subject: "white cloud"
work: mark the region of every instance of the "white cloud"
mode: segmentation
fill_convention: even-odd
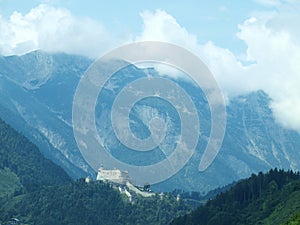
[[[238,35],[248,45],[247,57],[256,61],[257,63],[249,68],[248,74],[255,86],[264,90],[270,95],[273,100],[271,107],[278,121],[285,126],[300,131],[300,103],[299,99],[300,95],[300,64],[300,52],[299,37],[295,37],[291,32],[276,25],[271,26],[272,20],[281,15],[275,14],[270,18],[266,20],[261,18],[246,20],[240,27],[240,32]],[[300,18],[298,15],[298,20],[290,22],[297,23]],[[299,40],[295,42],[295,38]]]
[[[191,49],[195,49],[197,46],[197,37],[189,33],[186,29],[182,27],[177,23],[176,19],[164,11],[162,10],[156,10],[155,14],[149,11],[145,11],[140,14],[142,18],[143,22],[143,29],[141,34],[135,38],[136,41],[151,40],[166,41],[171,42],[176,44],[180,44]]]
[[[141,14],[143,21],[143,29],[141,34],[137,37],[136,41],[147,40],[152,40],[166,41],[183,46],[195,52],[203,59],[215,76],[226,96],[233,96],[261,89],[268,93],[273,100],[271,106],[277,121],[286,127],[300,131],[300,63],[300,38],[296,34],[294,30],[295,26],[300,19],[300,15],[295,12],[267,12],[259,13],[254,17],[250,18],[239,26],[240,32],[236,35],[247,44],[246,59],[254,63],[244,66],[231,51],[217,46],[212,42],[208,42],[204,44],[199,44],[196,36],[188,32],[184,27],[180,26],[172,16],[161,10],[152,13],[148,11]],[[288,21],[287,25],[281,21]],[[268,1],[271,4],[276,1]]]
[[[220,47],[210,41],[204,44],[199,44],[197,36],[190,33],[176,21],[174,17],[162,10],[158,10],[154,12],[146,11],[141,14],[143,22],[142,32],[134,38],[134,41],[150,40],[165,41],[180,45],[199,55],[214,74],[226,96],[233,96],[260,89],[268,93],[273,100],[271,107],[277,120],[286,127],[300,131],[300,43],[300,31],[298,27],[300,5],[293,0],[286,1],[266,0],[257,0],[263,3],[277,7],[276,11],[258,12],[238,26],[240,32],[236,35],[247,44],[245,58],[253,63],[247,66],[243,65],[231,51]],[[41,49],[52,52],[56,51],[79,54],[95,57],[123,42],[127,39],[116,39],[100,22],[85,18],[77,18],[67,10],[44,5],[40,5],[24,15],[14,12],[8,20],[0,17],[0,53],[5,55],[16,54],[22,54],[37,49]]]
[[[184,27],[180,26],[172,16],[161,10],[157,10],[153,13],[148,11],[142,13],[141,16],[143,20],[143,29],[140,35],[136,37],[136,41],[154,40],[161,41],[166,41],[184,47],[200,56],[203,61],[208,65],[210,69],[216,76],[226,94],[246,92],[245,87],[241,87],[240,82],[231,82],[234,80],[242,80],[244,76],[237,76],[237,72],[243,75],[245,69],[232,53],[228,49],[224,49],[217,46],[212,42],[208,42],[202,45],[199,44],[196,36],[188,32]],[[230,93],[226,92],[230,90]]]
[[[76,18],[67,10],[53,7],[42,4],[23,15],[15,11],[8,20],[0,17],[0,53],[4,55],[18,54],[23,54],[30,51],[38,49],[42,49],[46,51],[54,52],[59,51],[96,57],[113,47],[119,40],[114,39],[105,27],[99,22],[86,18]]]

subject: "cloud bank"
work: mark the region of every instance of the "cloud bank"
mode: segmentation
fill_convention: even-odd
[[[285,11],[285,6],[283,11],[258,13],[238,26],[239,30],[237,37],[246,43],[247,47],[245,58],[248,63],[242,63],[230,50],[219,47],[212,42],[208,42],[202,45],[198,43],[196,36],[192,35],[183,27],[178,24],[175,18],[160,9],[153,13],[146,11],[141,14],[143,21],[143,29],[141,33],[136,39],[137,41],[146,40],[156,40],[167,41],[185,47],[199,55],[208,66],[215,76],[221,88],[227,97],[231,97],[253,91],[260,90],[264,90],[272,99],[271,107],[277,121],[285,127],[296,130],[300,132],[300,53],[300,37],[294,27],[300,19],[297,10],[293,10]],[[276,1],[267,1],[270,3]]]
[[[252,91],[262,89],[273,99],[271,107],[278,122],[288,128],[300,131],[300,31],[298,27],[300,4],[293,1],[286,2],[274,0],[256,0],[261,3],[276,8],[276,10],[263,12],[256,12],[251,17],[237,25],[239,30],[236,36],[248,46],[242,62],[239,57],[229,50],[218,46],[211,41],[201,45],[196,35],[192,34],[177,22],[173,16],[162,10],[158,10],[154,12],[146,11],[141,13],[143,24],[140,35],[132,35],[132,41],[150,40],[155,41],[165,41],[180,45],[197,54],[208,66],[215,76],[221,88],[228,98]],[[88,18],[76,18],[70,11],[45,5],[40,5],[24,15],[17,12],[13,13],[8,20],[0,17],[0,53],[4,55],[21,54],[37,49],[53,52],[63,52],[96,57],[113,48],[130,40],[125,37],[116,39],[103,24]]]
[[[69,10],[49,6],[44,4],[42,4],[32,10],[23,16],[22,13],[14,12],[7,21],[0,17],[0,53],[4,55],[9,55],[16,54],[18,55],[26,53],[30,51],[40,49],[51,52],[64,52],[72,54],[78,54],[96,57],[118,44],[120,42],[111,35],[104,25],[97,21],[87,18],[76,18]]]

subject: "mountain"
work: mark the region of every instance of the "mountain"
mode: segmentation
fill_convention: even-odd
[[[260,173],[256,175],[253,174],[250,178],[240,181],[229,190],[208,201],[204,206],[201,206],[196,210],[189,214],[174,220],[171,224],[174,225],[178,224],[182,225],[186,224],[193,225],[202,225],[211,224],[226,225],[228,224],[233,225],[244,224],[242,225],[253,224],[270,224],[274,225],[287,224],[299,224],[300,200],[300,178],[299,173],[294,173],[291,171],[285,172],[282,170],[272,169],[266,174]]]
[[[96,173],[84,160],[77,146],[72,129],[72,104],[75,91],[81,77],[91,64],[93,60],[78,56],[63,54],[51,54],[39,51],[35,51],[22,56],[0,57],[0,116],[39,147],[44,155],[58,164],[74,179],[89,174],[94,177]],[[272,100],[262,91],[254,92],[231,99],[227,107],[227,126],[224,141],[220,151],[212,165],[205,172],[199,172],[198,167],[209,137],[211,127],[209,106],[204,94],[195,84],[186,79],[168,77],[186,91],[196,106],[200,122],[201,133],[195,154],[179,173],[163,182],[153,186],[154,190],[171,191],[176,188],[188,191],[198,191],[205,192],[243,178],[260,171],[266,171],[274,167],[287,169],[300,170],[300,137],[297,132],[285,129],[276,123],[269,106]],[[158,148],[143,153],[132,151],[120,143],[111,127],[110,111],[115,98],[120,90],[135,79],[150,76],[161,76],[153,69],[141,69],[134,66],[128,66],[111,77],[98,97],[95,115],[98,133],[104,144],[112,155],[122,161],[135,165],[146,165],[155,163],[160,161],[172,153],[172,148],[176,146],[180,132],[180,119],[175,108],[165,101],[150,98],[144,99],[135,104],[130,113],[131,129],[136,136],[142,139],[147,138],[151,133],[147,125],[153,117],[163,118],[168,127],[163,144],[168,150],[163,152]]]
[[[42,52],[37,51],[20,57],[16,56],[2,57],[0,59],[1,70],[0,73],[0,116],[17,130],[22,133],[30,140],[35,143],[46,157],[51,159],[64,168],[72,178],[77,177],[85,176],[87,172],[92,172],[80,155],[73,134],[71,124],[71,112],[73,95],[80,76],[86,69],[91,62],[90,60],[82,57],[74,56],[67,56],[63,54],[52,55]]]

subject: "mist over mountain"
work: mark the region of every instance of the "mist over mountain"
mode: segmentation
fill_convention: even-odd
[[[0,117],[36,144],[45,156],[63,167],[68,174],[74,178],[90,175],[95,176],[95,172],[84,160],[77,146],[72,129],[72,106],[74,94],[80,78],[91,64],[92,60],[84,57],[64,54],[52,54],[38,51],[21,56],[0,57]],[[195,154],[187,164],[178,174],[163,182],[152,187],[157,190],[172,190],[176,188],[189,191],[196,190],[207,191],[243,178],[260,171],[265,171],[275,167],[287,169],[300,170],[300,137],[297,132],[285,129],[275,122],[270,106],[271,100],[264,92],[260,91],[251,93],[231,99],[227,107],[227,126],[224,141],[219,154],[211,166],[205,172],[199,172],[198,168],[200,159],[209,138],[210,126],[210,114],[207,100],[201,90],[187,80],[173,79],[191,95],[197,109],[201,126],[201,133]],[[110,122],[107,117],[115,96],[126,84],[139,77],[145,77],[151,73],[157,76],[153,70],[140,69],[134,66],[129,66],[114,76],[106,86],[98,98],[98,104],[96,108],[96,120],[98,132],[105,145],[114,156],[129,163],[140,165],[155,163],[166,157],[157,149],[144,155],[133,153],[119,143],[110,126]],[[133,122],[132,129],[134,134],[142,138],[149,136],[149,130],[145,124],[152,116],[158,116],[168,121],[169,129],[164,144],[168,146],[175,141],[180,129],[178,115],[170,105],[153,98],[150,98],[134,106],[130,115]]]

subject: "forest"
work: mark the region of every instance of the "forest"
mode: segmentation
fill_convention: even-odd
[[[237,225],[270,224],[274,225],[285,224],[300,224],[299,216],[300,212],[300,185],[299,172],[279,170],[276,167],[265,174],[261,172],[257,175],[253,174],[250,178],[242,180],[237,183],[227,191],[219,194],[214,198],[208,201],[205,205],[201,206],[191,213],[176,219],[170,224],[174,225],[184,224],[195,225],[211,225],[215,224],[222,225]]]
[[[0,118],[0,169],[8,168],[19,177],[20,182],[26,190],[30,192],[36,190],[44,185],[54,185],[65,184],[71,181],[71,179],[63,169],[57,165],[52,162],[51,160],[47,159],[41,154],[39,149],[25,137],[12,128],[2,120]]]

